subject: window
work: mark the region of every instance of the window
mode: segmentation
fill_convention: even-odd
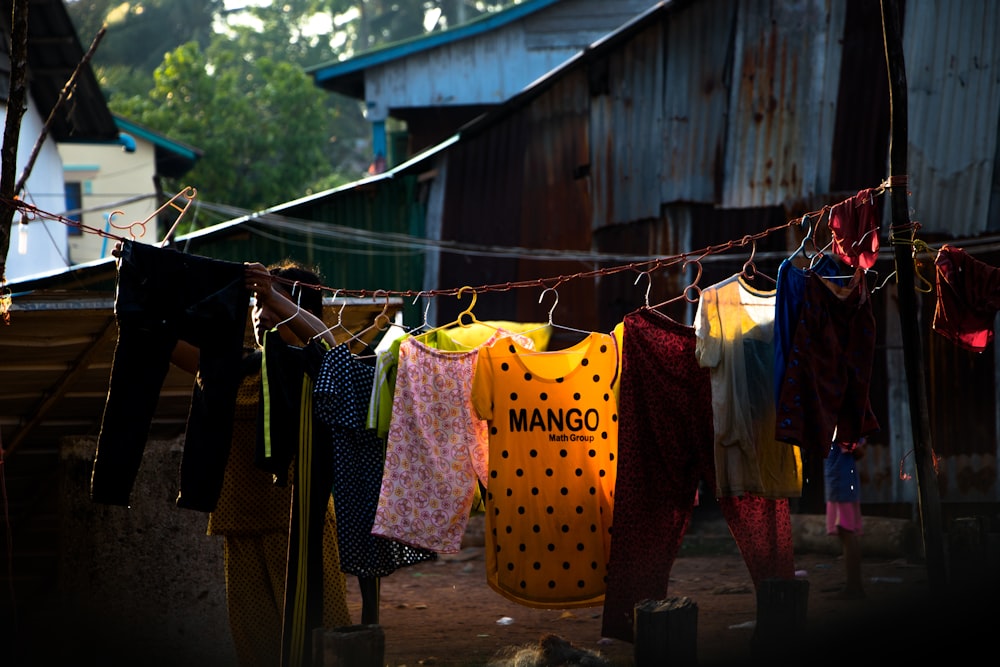
[[[64,187],[65,191],[65,204],[67,213],[65,217],[80,223],[82,222],[82,188],[80,182],[66,182]],[[79,226],[67,225],[68,233],[71,236],[78,236],[82,234],[82,230]]]

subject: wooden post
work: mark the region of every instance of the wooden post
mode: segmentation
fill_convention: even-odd
[[[946,577],[942,520],[936,473],[934,467],[922,358],[923,350],[917,316],[913,281],[914,267],[911,245],[898,243],[894,245],[898,305],[912,429],[920,515],[929,582],[932,593],[940,595],[944,589]],[[903,230],[910,227],[907,197],[907,112],[907,89],[897,0],[881,0],[883,29],[890,93],[890,166],[891,228]]]
[[[313,634],[313,667],[382,667],[384,656],[384,633],[381,626],[369,624],[316,629]]]
[[[676,597],[663,600],[643,600],[634,606],[634,655],[636,667],[697,666],[697,604],[687,597]]]
[[[989,572],[988,561],[988,522],[985,516],[960,517],[953,519],[947,534],[949,583],[967,589],[974,586],[983,584],[983,574]]]
[[[757,607],[756,622],[753,639],[753,652],[756,659],[768,659],[794,656],[805,638],[808,602],[809,581],[802,579],[765,579],[757,586],[756,603]]]

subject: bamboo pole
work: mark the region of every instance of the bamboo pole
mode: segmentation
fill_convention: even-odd
[[[946,578],[941,508],[936,473],[934,467],[922,357],[923,351],[916,307],[913,249],[911,245],[898,243],[893,245],[897,283],[897,293],[909,403],[918,489],[918,504],[928,576],[932,594],[938,595],[943,592]],[[891,115],[889,157],[891,217],[891,229],[908,229],[910,225],[907,196],[908,107],[906,78],[897,0],[881,0],[882,23],[889,82]]]

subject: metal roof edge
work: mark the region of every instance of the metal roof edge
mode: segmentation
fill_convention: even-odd
[[[203,151],[197,148],[169,138],[149,128],[140,125],[133,121],[124,118],[116,114],[113,114],[114,121],[120,130],[139,137],[151,143],[155,146],[171,152],[187,160],[196,161],[204,155]]]
[[[451,137],[396,166],[380,174],[370,176],[326,190],[260,210],[240,217],[176,237],[175,244],[219,232],[229,227],[245,223],[269,214],[279,214],[290,208],[356,189],[363,186],[391,180],[397,175],[402,174],[420,166],[425,161],[461,140],[457,133]]]
[[[698,0],[660,0],[615,30],[605,35],[527,85],[520,91],[499,105],[467,123],[458,130],[459,135],[474,136],[521,107],[544,92],[565,72],[574,68],[580,63],[599,56],[606,50],[644,28],[649,21],[662,12],[678,10]]]
[[[325,82],[378,65],[404,58],[413,54],[473,37],[517,21],[555,4],[561,0],[529,0],[491,15],[479,18],[452,29],[417,37],[363,53],[347,60],[317,65],[306,69],[305,72],[312,75],[316,85],[321,85]]]

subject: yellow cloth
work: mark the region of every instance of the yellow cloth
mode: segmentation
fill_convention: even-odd
[[[448,336],[457,342],[472,348],[480,346],[496,333],[497,329],[502,329],[511,333],[521,334],[533,340],[535,351],[546,351],[552,334],[552,327],[545,323],[524,323],[509,321],[480,321],[467,325],[457,325],[447,329]]]

